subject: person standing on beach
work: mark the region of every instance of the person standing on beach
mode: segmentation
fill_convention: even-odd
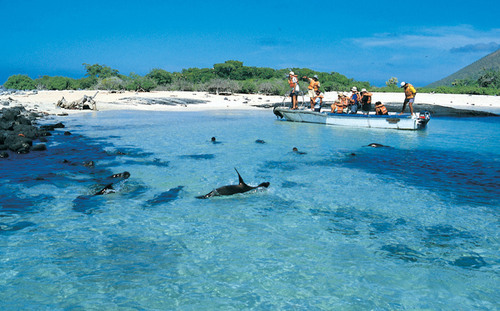
[[[361,101],[363,114],[368,115],[371,108],[372,93],[368,92],[366,89],[362,89],[361,94]]]
[[[308,79],[309,81],[308,91],[308,95],[310,99],[311,105],[311,110],[314,110],[314,99],[316,96],[316,92],[319,91],[320,86],[320,82],[318,80],[318,76],[314,74],[313,78],[310,78],[306,76],[303,77],[303,79]]]
[[[292,101],[292,108],[293,110],[298,109],[297,104],[298,92],[299,94],[300,88],[298,82],[297,75],[295,75],[293,71],[290,71],[289,76],[288,82],[290,86],[291,90],[290,89],[290,94]]]
[[[401,82],[401,88],[404,88],[405,95],[405,99],[403,105],[402,110],[400,114],[403,114],[405,110],[407,103],[409,106],[412,117],[414,115],[413,106],[414,101],[416,94],[416,90],[411,83]]]

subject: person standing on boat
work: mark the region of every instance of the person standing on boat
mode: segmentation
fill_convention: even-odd
[[[404,82],[401,82],[401,88],[404,88],[405,95],[405,99],[404,101],[402,110],[400,114],[403,114],[405,110],[407,103],[409,106],[412,117],[414,115],[413,106],[414,101],[416,94],[416,90],[412,84]]]
[[[300,90],[300,88],[298,82],[297,75],[295,75],[293,71],[290,71],[289,76],[288,82],[290,86],[291,90],[290,89],[290,94],[292,101],[292,108],[293,110],[298,109],[297,104],[298,94]]]
[[[316,112],[320,112],[323,101],[323,97],[324,97],[322,93],[321,93],[319,89],[314,92],[316,93],[314,98],[313,99],[314,107],[314,111]]]
[[[308,79],[309,81],[308,91],[308,95],[310,99],[311,105],[311,110],[314,110],[314,99],[316,96],[316,91],[318,91],[320,87],[320,83],[318,80],[318,76],[314,74],[313,78],[310,78],[306,76],[302,77],[305,79]]]
[[[357,91],[357,87],[352,87],[351,92],[349,109],[349,113],[354,114],[358,113],[357,112],[359,102],[361,98],[359,92]]]
[[[361,94],[361,101],[363,114],[368,115],[371,108],[372,93],[368,92],[366,89],[362,89]]]

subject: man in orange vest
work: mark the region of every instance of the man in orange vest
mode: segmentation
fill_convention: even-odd
[[[401,87],[404,88],[405,95],[405,99],[404,101],[402,110],[400,114],[403,114],[406,107],[407,102],[408,103],[412,117],[414,115],[413,106],[414,101],[416,93],[416,89],[410,84],[405,82],[401,82]]]
[[[299,91],[300,93],[300,88],[298,82],[297,75],[295,75],[293,71],[290,71],[289,76],[288,82],[290,86],[291,90],[290,89],[290,94],[292,101],[292,108],[293,110],[298,109],[297,105],[298,95]]]
[[[314,110],[314,99],[316,96],[316,91],[318,91],[320,87],[320,83],[318,80],[318,76],[314,74],[313,78],[310,78],[306,76],[302,77],[305,79],[308,79],[309,81],[308,91],[308,95],[310,99],[311,105],[311,110]]]

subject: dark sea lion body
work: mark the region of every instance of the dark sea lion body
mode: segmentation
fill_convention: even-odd
[[[198,196],[195,198],[202,199],[206,199],[215,196],[224,196],[231,195],[239,193],[244,193],[257,188],[262,187],[266,188],[271,184],[268,182],[264,182],[256,186],[250,186],[245,183],[239,173],[235,168],[239,178],[239,185],[229,185],[220,187],[203,196]]]
[[[385,147],[390,147],[388,146],[376,143],[370,143],[370,144],[366,146],[376,148]]]
[[[129,178],[130,177],[130,173],[126,171],[122,173],[120,173],[114,174],[107,178],[109,179],[106,180],[119,179],[119,181],[115,181],[111,183],[106,184],[101,190],[93,194],[96,195],[100,195],[109,194],[107,193],[115,192],[113,187],[113,183],[114,184],[118,182]]]

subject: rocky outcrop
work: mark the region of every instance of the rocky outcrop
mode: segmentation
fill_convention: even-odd
[[[46,141],[45,136],[51,136],[50,132],[57,128],[65,127],[61,122],[53,125],[44,125],[39,128],[34,123],[34,121],[43,115],[27,112],[24,107],[14,107],[12,108],[4,108],[0,110],[0,150],[10,150],[12,152],[21,153],[27,153],[31,151],[37,151],[46,150],[46,144],[39,144],[34,146],[33,142],[38,140],[42,141]],[[8,153],[4,152],[2,158],[8,157]]]

